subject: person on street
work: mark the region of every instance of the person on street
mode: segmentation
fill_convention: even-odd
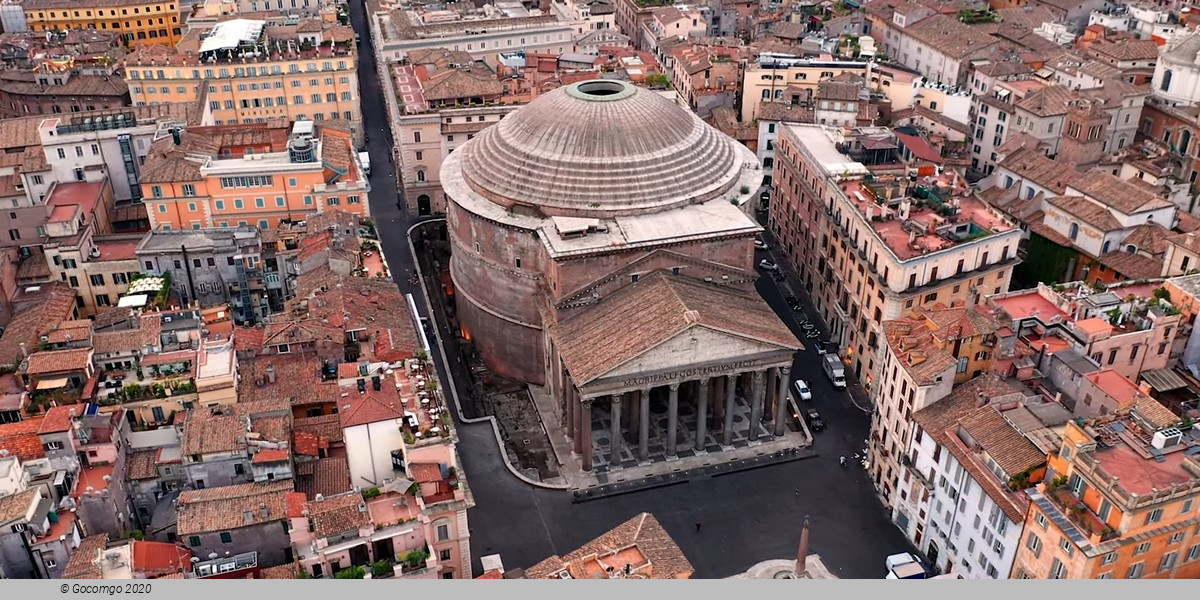
[[[697,533],[700,532],[702,524],[698,519],[695,523],[695,530]]]

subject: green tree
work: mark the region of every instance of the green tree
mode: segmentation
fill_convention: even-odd
[[[338,572],[335,576],[336,579],[364,579],[366,575],[366,569],[361,566],[353,566]]]
[[[662,73],[656,73],[646,77],[645,82],[648,87],[655,88],[669,88],[671,84],[668,76]]]

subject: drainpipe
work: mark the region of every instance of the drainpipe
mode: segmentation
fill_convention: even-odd
[[[190,299],[193,303],[198,299],[195,291],[189,259],[185,244],[180,246],[183,258],[183,264],[187,278],[188,287],[190,294]]]

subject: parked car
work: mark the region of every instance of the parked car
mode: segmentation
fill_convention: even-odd
[[[757,250],[768,250],[769,246],[762,240],[757,239],[754,241],[754,245]]]
[[[770,199],[770,192],[768,191],[763,191],[760,195],[760,202],[768,202]]]
[[[819,355],[825,355],[828,351],[827,344],[823,341],[820,340],[812,342],[812,346]]]
[[[807,401],[812,399],[812,394],[810,389],[805,381],[801,379],[797,379],[794,383],[794,389],[798,399]]]
[[[805,417],[811,431],[816,432],[822,431],[825,427],[823,420],[816,409],[810,409],[805,410]]]
[[[759,267],[767,271],[775,272],[779,270],[777,264],[772,261],[767,259],[764,259],[759,262]]]

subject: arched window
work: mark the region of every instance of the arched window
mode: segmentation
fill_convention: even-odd
[[[769,89],[764,89],[762,92],[762,99],[767,100],[771,99],[771,90]]]
[[[1069,236],[1071,240],[1077,240],[1078,233],[1079,231],[1079,227],[1077,223],[1072,223],[1069,232]]]
[[[1178,150],[1179,154],[1187,156],[1189,153],[1189,149],[1191,137],[1190,130],[1185,130],[1180,133],[1180,140]]]
[[[1111,244],[1111,240],[1107,240],[1103,243],[1102,252],[1106,253],[1110,251]]]
[[[1173,77],[1173,72],[1167,69],[1164,73],[1160,87],[1160,91],[1168,91]]]
[[[1127,253],[1134,254],[1138,253],[1137,252],[1137,247],[1134,245],[1127,245],[1125,249]]]
[[[425,172],[424,170],[417,170],[416,173],[417,181],[420,182],[424,182],[426,181],[426,177]]]

